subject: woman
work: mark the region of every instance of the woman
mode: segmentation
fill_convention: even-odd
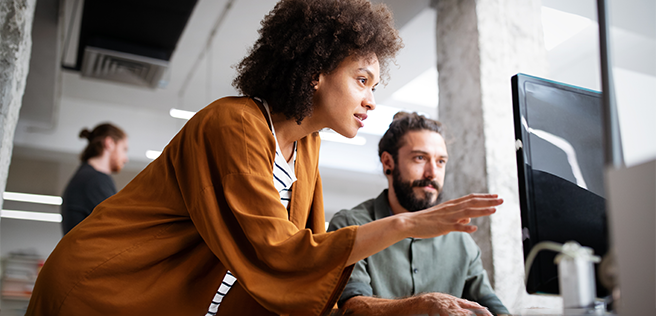
[[[332,308],[349,276],[354,263],[406,237],[430,237],[456,230],[472,232],[474,227],[466,225],[470,217],[489,215],[501,201],[492,195],[469,197],[426,211],[325,234],[321,183],[318,170],[319,129],[328,127],[347,137],[353,137],[366,119],[366,112],[375,108],[373,90],[379,80],[380,68],[402,47],[391,17],[385,6],[373,6],[366,0],[282,0],[262,22],[261,37],[238,68],[239,75],[233,84],[247,97],[223,98],[199,111],[172,140],[158,159],[154,161],[120,192],[99,205],[89,218],[64,237],[46,262],[37,281],[27,315],[136,315],[153,314],[176,315],[203,315],[226,271],[230,270],[238,280],[222,302],[218,315],[324,315]],[[276,168],[286,170],[293,185],[276,183]],[[287,208],[281,202],[286,195],[290,199]]]

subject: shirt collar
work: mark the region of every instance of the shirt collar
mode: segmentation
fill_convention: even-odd
[[[374,214],[375,220],[381,219],[394,214],[391,209],[388,202],[388,189],[384,189],[381,193],[374,201]]]

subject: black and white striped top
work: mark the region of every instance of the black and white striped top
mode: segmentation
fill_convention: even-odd
[[[282,155],[273,124],[268,104],[265,100],[255,98],[259,101],[262,102],[266,110],[272,133],[276,143],[276,155],[274,160],[273,175],[273,184],[279,193],[281,202],[288,210],[292,194],[292,185],[297,179],[295,175],[295,170],[297,143],[294,143],[294,149],[292,157],[289,162],[285,160],[284,156]],[[215,316],[223,298],[228,292],[237,279],[228,271],[214,297],[206,315],[207,316]]]

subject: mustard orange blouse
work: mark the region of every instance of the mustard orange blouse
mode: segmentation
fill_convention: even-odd
[[[352,266],[346,268],[346,261],[352,249],[357,228],[352,226],[332,233],[325,233],[321,180],[318,169],[320,139],[317,132],[298,141],[296,175],[289,212],[282,205],[272,180],[275,142],[264,115],[253,99],[231,97],[218,100],[197,113],[168,144],[159,158],[155,160],[121,191],[98,206],[88,218],[63,237],[41,270],[26,315],[204,315],[227,269],[239,279],[222,303],[218,315],[321,315],[330,311],[348,279]]]

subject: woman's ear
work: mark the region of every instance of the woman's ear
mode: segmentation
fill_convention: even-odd
[[[321,74],[318,74],[313,76],[313,79],[311,83],[315,90],[318,90],[320,86],[324,79],[322,78],[325,77]]]

